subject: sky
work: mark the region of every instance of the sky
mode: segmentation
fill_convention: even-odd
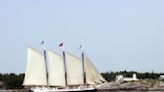
[[[80,45],[83,45],[86,54],[92,61],[96,67],[100,72],[120,71],[125,70],[143,72],[164,72],[164,6],[164,0],[0,0],[0,73],[8,73],[12,72],[17,73],[21,73],[25,72],[26,67],[26,63],[27,47],[32,47],[36,49],[41,52],[44,52],[40,44],[43,39],[46,43],[46,48],[51,49],[56,52],[61,54],[62,50],[58,46],[59,42],[63,42],[66,50],[73,53],[78,56],[80,56],[80,50],[78,49]]]

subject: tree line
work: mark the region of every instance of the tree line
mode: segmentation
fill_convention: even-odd
[[[151,72],[139,73],[135,71],[129,71],[123,70],[125,71],[114,72],[110,71],[112,72],[101,73],[103,76],[108,82],[113,81],[114,81],[117,75],[123,75],[125,77],[132,77],[133,74],[136,74],[138,79],[159,79],[160,75],[163,75],[163,73],[154,73],[153,71]]]
[[[23,87],[23,85],[24,73],[20,74],[11,73],[9,74],[5,73],[7,74],[1,74],[0,72],[0,82],[3,82],[3,86],[1,83],[0,88],[3,87],[5,87],[5,89],[22,89]],[[142,79],[157,79],[159,78],[161,73],[148,72],[144,73],[139,73],[135,71],[128,71],[124,70],[126,71],[113,72],[109,72],[101,73],[103,76],[108,82],[116,80],[115,79],[116,75],[120,75],[120,74],[126,77],[133,77],[131,76],[135,73],[137,76],[137,78]]]
[[[7,89],[21,89],[24,87],[22,85],[24,77],[24,73],[20,74],[10,73],[11,74],[5,73],[7,74],[1,74],[0,72],[0,82],[2,82],[4,83],[0,85],[0,87]]]

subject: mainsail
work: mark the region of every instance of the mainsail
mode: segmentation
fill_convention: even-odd
[[[46,76],[46,69],[45,65],[44,56],[42,54],[31,48],[28,48],[27,51],[27,65],[26,69],[24,82],[23,85],[47,85]]]
[[[66,86],[65,83],[65,77],[64,66],[63,57],[62,56],[57,54],[54,52],[49,50],[48,53],[49,62],[48,63],[48,69],[49,73],[48,82],[50,86]]]
[[[67,70],[68,81],[68,85],[78,85],[83,84],[83,75],[82,64],[81,60],[77,57],[73,55],[70,53],[66,53],[66,60],[67,68],[66,66]]]

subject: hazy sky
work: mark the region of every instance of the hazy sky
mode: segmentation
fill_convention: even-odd
[[[141,72],[150,71],[159,72],[164,72],[164,0],[0,0],[0,66],[0,72],[4,73],[9,72],[15,72],[17,73],[24,72],[26,67],[26,50],[28,46],[30,46],[40,51],[43,51],[40,45],[41,39],[46,41],[47,48],[52,49],[57,52],[61,54],[61,50],[56,46],[63,40],[66,50],[74,53],[80,56],[79,45],[83,45],[86,53],[91,59],[100,72],[110,71],[135,70]]]

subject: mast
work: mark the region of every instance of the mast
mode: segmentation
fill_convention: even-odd
[[[82,49],[82,64],[83,72],[83,76],[84,80],[83,78],[84,84],[86,84],[86,76],[85,65],[84,54],[84,50],[81,44],[80,47],[81,51]]]
[[[64,65],[65,77],[65,85],[67,86],[68,85],[67,80],[67,71],[66,60],[65,55],[65,51],[63,49],[63,57]]]
[[[63,52],[63,56],[64,66],[65,78],[65,85],[67,86],[68,85],[67,80],[67,65],[65,55],[64,45],[63,42],[59,44],[59,47],[62,47]]]
[[[41,43],[41,45],[43,45],[44,52],[43,50],[44,54],[44,58],[46,70],[46,73],[47,85],[49,88],[48,75],[48,66],[47,62],[48,64],[47,60],[47,56],[46,52],[45,43],[43,40]]]
[[[86,76],[85,65],[84,56],[84,52],[82,52],[82,62],[83,74],[84,80],[84,84],[86,84]]]
[[[47,64],[48,66],[47,62],[47,59],[46,50],[44,50],[44,57],[46,69],[46,73],[47,85],[49,88],[48,76],[48,69]]]

